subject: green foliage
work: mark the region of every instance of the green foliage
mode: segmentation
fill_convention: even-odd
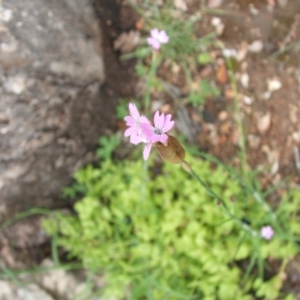
[[[198,62],[203,65],[205,65],[211,63],[213,60],[209,52],[202,52],[204,53],[200,53],[198,56]]]
[[[220,92],[218,88],[214,86],[207,80],[204,79],[200,81],[199,91],[195,91],[190,93],[188,97],[189,102],[194,105],[204,104],[206,99],[207,98],[220,95]]]
[[[259,234],[251,235],[245,232],[241,226],[226,217],[218,203],[208,195],[200,185],[176,165],[166,164],[155,177],[152,173],[142,175],[145,169],[141,161],[134,162],[130,161],[114,163],[110,160],[104,160],[100,167],[89,166],[77,172],[75,176],[78,184],[85,187],[86,191],[82,199],[74,205],[77,215],[68,215],[58,214],[56,220],[49,219],[44,222],[45,228],[49,234],[58,235],[57,243],[69,251],[70,257],[79,258],[87,268],[93,271],[101,271],[105,274],[107,283],[104,297],[113,295],[120,299],[209,299],[232,300],[255,299],[254,295],[268,299],[277,299],[282,282],[280,276],[276,276],[269,281],[265,281],[254,272],[247,276],[247,281],[241,282],[247,270],[239,268],[237,262],[247,260],[254,261],[259,256],[261,261],[271,256],[279,259],[294,255],[296,250],[290,239],[274,238],[270,241],[261,240]],[[211,171],[209,162],[189,158],[188,159],[195,171],[215,193],[221,196],[235,216],[241,219],[248,219],[255,234],[268,219],[262,207],[244,192],[234,174],[226,173],[220,166]]]
[[[128,115],[128,107],[127,100],[125,99],[120,99],[118,104],[116,108],[116,113],[117,119],[121,120],[125,119],[123,118]]]
[[[137,75],[142,77],[143,76],[147,75],[148,71],[147,67],[140,61],[138,61],[135,67],[136,73]]]
[[[119,140],[115,135],[110,135],[112,136],[103,136],[99,138],[99,148],[97,151],[97,155],[100,160],[106,160],[111,158],[112,156],[113,151],[120,145],[120,141]]]
[[[146,111],[150,106],[150,101],[151,89],[160,92],[162,85],[160,76],[157,76],[157,71],[162,65],[162,69],[166,74],[166,65],[170,65],[174,64],[180,67],[184,71],[187,88],[191,90],[188,96],[188,101],[194,105],[204,104],[207,97],[219,95],[219,90],[206,81],[202,80],[198,90],[194,90],[194,75],[197,70],[197,66],[200,64],[204,65],[212,62],[213,59],[208,51],[216,41],[216,35],[214,32],[204,35],[200,35],[196,28],[202,20],[202,15],[197,11],[192,14],[179,14],[174,13],[174,1],[166,1],[159,6],[150,1],[143,1],[138,5],[129,0],[132,5],[143,18],[145,21],[145,30],[149,32],[154,28],[165,31],[169,38],[168,43],[163,44],[158,51],[153,50],[146,42],[146,37],[142,39],[138,48],[131,53],[123,55],[121,59],[139,58],[135,67],[137,75],[144,78],[146,83],[146,88],[143,100]],[[167,62],[164,67],[163,62]]]

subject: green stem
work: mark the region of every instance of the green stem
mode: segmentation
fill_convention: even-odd
[[[83,265],[78,263],[73,263],[75,264],[68,264],[50,267],[40,267],[29,269],[24,270],[12,271],[7,269],[3,266],[0,266],[0,268],[6,272],[5,274],[0,274],[0,279],[11,279],[17,277],[21,275],[28,274],[38,274],[46,272],[60,269],[69,270],[83,269],[84,267]]]
[[[152,55],[150,69],[148,75],[146,83],[146,91],[144,97],[145,110],[148,115],[150,111],[151,89],[151,88],[153,84],[153,79],[156,73],[157,68],[160,63],[160,58],[158,54],[158,52],[154,51],[153,50]]]
[[[247,174],[248,165],[247,164],[246,147],[246,143],[245,134],[242,122],[240,106],[239,107],[238,95],[237,84],[233,69],[232,63],[230,59],[227,59],[227,65],[229,69],[229,74],[233,91],[234,93],[234,106],[236,113],[237,111],[237,116],[236,118],[238,129],[240,136],[240,147],[241,149],[240,153],[243,175]]]
[[[26,218],[30,216],[37,215],[53,215],[53,213],[51,210],[39,208],[32,208],[28,210],[20,213],[15,216],[4,222],[0,225],[0,231],[1,231],[5,228],[22,219]]]
[[[240,106],[239,105],[238,95],[237,82],[234,73],[234,69],[231,61],[228,57],[226,60],[226,64],[228,68],[231,84],[234,94],[234,108],[237,113],[236,121],[240,137],[240,155],[242,171],[244,176],[247,174],[248,166],[247,162],[246,147],[246,141],[245,134],[242,122]],[[218,41],[218,45],[219,44],[221,49],[225,49],[225,47],[223,43]]]
[[[207,154],[191,149],[188,150],[196,154],[205,159],[222,166],[226,171],[232,175],[234,179],[238,181],[241,186],[246,189],[246,190],[262,208],[269,216],[273,226],[275,227],[276,231],[281,233],[284,231],[281,227],[278,222],[277,215],[271,208],[268,204],[264,198],[264,196],[250,184],[246,181],[246,179],[240,176],[237,171],[230,167],[226,165],[211,155]]]
[[[210,196],[218,200],[222,205],[224,209],[224,213],[237,223],[243,230],[249,233],[253,236],[258,236],[257,232],[251,229],[249,225],[238,218],[231,213],[225,201],[212,190],[203,182],[201,178],[197,175],[186,161],[183,161],[182,164],[181,164],[185,171],[187,171],[191,176],[197,180]]]

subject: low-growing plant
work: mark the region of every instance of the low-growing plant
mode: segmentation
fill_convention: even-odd
[[[142,161],[125,161],[115,162],[109,159],[102,162],[99,167],[89,166],[78,171],[75,175],[76,182],[87,189],[84,195],[75,205],[76,215],[57,214],[57,218],[45,220],[44,227],[49,234],[57,236],[57,244],[68,250],[70,257],[81,260],[87,269],[105,274],[106,286],[103,292],[103,300],[108,296],[115,296],[119,299],[240,299],[255,299],[260,296],[266,299],[278,299],[283,279],[282,273],[286,262],[298,251],[291,232],[300,233],[299,218],[294,212],[294,208],[299,205],[299,193],[294,195],[272,215],[266,213],[261,203],[242,186],[235,173],[229,173],[220,165],[212,170],[209,161],[187,157],[194,170],[204,181],[206,185],[223,199],[232,214],[252,230],[246,230],[223,212],[224,207],[206,192],[206,190],[176,165],[166,164],[161,167],[151,160],[146,176],[140,176],[146,172]],[[271,278],[264,275],[264,265],[270,260],[282,260],[282,268]],[[271,222],[276,234],[269,240],[262,239],[260,229]]]
[[[142,38],[139,47],[131,53],[122,56],[123,59],[138,58],[136,66],[136,73],[145,80],[146,90],[144,94],[143,101],[146,111],[148,111],[150,106],[150,89],[163,90],[162,78],[157,75],[157,70],[164,67],[164,73],[168,73],[172,72],[172,68],[180,69],[184,74],[184,89],[188,91],[186,100],[194,105],[204,104],[205,98],[219,95],[218,89],[207,81],[198,83],[199,87],[195,89],[197,79],[193,78],[199,66],[212,63],[212,58],[208,50],[215,45],[217,35],[213,32],[206,34],[198,34],[195,29],[202,20],[202,16],[198,11],[191,15],[182,13],[175,9],[173,1],[164,1],[159,7],[151,1],[143,1],[138,5],[129,0],[132,5],[138,12],[145,22],[143,30],[150,33],[147,39]],[[165,62],[166,66],[162,67]]]

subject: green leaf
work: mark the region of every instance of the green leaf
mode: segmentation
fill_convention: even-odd
[[[197,59],[200,64],[204,65],[208,64],[212,62],[212,58],[209,52],[203,52],[205,53],[201,53],[199,54]]]
[[[112,136],[104,136],[99,139],[99,144],[100,148],[97,151],[97,155],[100,160],[106,160],[111,159],[113,151],[120,145],[120,141],[119,140],[115,135],[110,135]]]
[[[128,113],[128,107],[127,107],[128,105],[126,100],[124,99],[120,99],[119,102],[116,107],[116,116],[118,120],[123,120],[126,115],[127,117]]]
[[[204,79],[200,81],[200,93],[202,97],[203,97],[219,96],[220,94],[220,93],[219,89],[211,84],[208,80]]]
[[[135,68],[135,72],[136,70],[137,75],[141,77],[147,74],[148,72],[148,68],[146,68],[146,66],[140,61],[136,64]]]
[[[201,94],[196,92],[193,92],[188,95],[188,99],[190,103],[196,106],[197,105],[201,105],[205,103],[205,99],[204,98]]]

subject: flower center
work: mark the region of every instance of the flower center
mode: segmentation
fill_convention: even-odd
[[[156,128],[155,127],[154,133],[158,135],[162,135],[163,133],[162,129]]]

